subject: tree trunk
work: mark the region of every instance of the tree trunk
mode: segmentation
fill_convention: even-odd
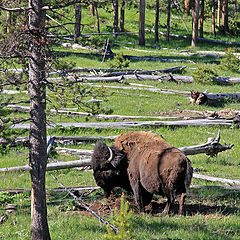
[[[120,32],[124,32],[124,28],[125,16],[125,0],[122,0],[122,2],[120,12]]]
[[[195,5],[192,12],[193,23],[192,26],[192,41],[191,45],[192,47],[196,47],[198,34],[198,28],[199,12],[199,1],[201,0],[195,0]]]
[[[11,30],[12,20],[12,16],[11,18],[12,13],[9,11],[7,11],[7,33],[10,34]]]
[[[100,21],[97,7],[95,8],[96,12],[97,24],[97,30],[99,34],[100,32]]]
[[[113,0],[113,5],[112,3],[113,11],[113,34],[114,38],[118,35],[116,34],[118,31],[118,12],[119,4],[118,0]]]
[[[156,4],[155,15],[155,41],[156,43],[159,42],[159,31],[158,33],[159,29],[159,0],[156,0]]]
[[[93,4],[91,2],[90,7],[90,15],[93,16],[95,15],[95,9]]]
[[[189,14],[190,14],[191,4],[191,0],[185,0],[184,3],[184,13]]]
[[[216,31],[215,16],[215,0],[213,0],[212,5],[212,33],[215,38],[216,35]]]
[[[217,0],[217,5],[218,3],[217,10],[217,24],[219,28],[220,26],[220,22],[221,8],[221,0]]]
[[[78,42],[77,38],[80,36],[81,22],[81,4],[76,4],[75,7],[75,21],[74,36],[74,42],[76,43]]]
[[[141,46],[145,46],[145,0],[140,0],[139,18],[139,45]]]
[[[45,60],[46,56],[45,51],[45,38],[44,34],[45,22],[45,12],[40,9],[44,6],[44,0],[29,0],[29,7],[35,9],[29,12],[29,26],[31,37],[29,52],[30,52],[29,63],[29,84],[30,106],[30,115],[29,150],[29,160],[32,188],[31,217],[32,217],[31,228],[31,240],[37,240],[44,239],[48,240],[50,237],[47,219],[46,193],[45,188],[45,176],[47,160],[46,129],[46,91],[45,86],[46,82],[45,75]]]
[[[170,25],[171,11],[171,0],[168,0],[168,10],[167,25],[167,29],[166,40],[168,44],[169,41],[170,29]]]
[[[223,7],[224,11],[223,16],[223,21],[225,35],[229,30],[228,19],[228,0],[223,0]]]
[[[201,0],[201,7],[200,22],[200,37],[203,38],[203,34],[204,36],[203,32],[204,18],[205,4],[204,0]]]

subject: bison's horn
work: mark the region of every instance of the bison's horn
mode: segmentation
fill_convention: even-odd
[[[111,162],[113,158],[113,153],[110,147],[108,147],[110,154],[110,156],[108,160],[106,161]]]

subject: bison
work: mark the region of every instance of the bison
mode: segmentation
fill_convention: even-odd
[[[167,203],[162,214],[167,214],[174,201],[174,194],[180,195],[179,206],[179,212],[181,215],[186,192],[190,184],[192,176],[192,169],[190,161],[179,149],[173,147],[158,135],[150,132],[137,131],[135,132],[127,132],[117,137],[111,149],[113,153],[110,158],[110,151],[106,145],[101,149],[99,143],[96,145],[92,159],[93,165],[97,165],[98,167],[93,168],[95,180],[96,180],[97,184],[103,188],[106,197],[114,187],[119,186],[129,190],[129,185],[130,185],[135,197],[135,201],[139,209],[143,211],[145,206],[150,203],[154,194],[162,195],[167,197]]]

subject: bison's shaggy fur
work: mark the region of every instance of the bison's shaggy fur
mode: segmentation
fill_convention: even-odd
[[[109,161],[110,153],[109,149],[105,143],[98,142],[96,143],[92,157],[92,162],[93,174],[97,185],[104,189],[104,197],[109,197],[112,190],[116,187],[121,187],[127,190],[127,191],[131,191],[130,183],[129,182],[126,169],[127,169],[127,160],[124,153],[120,152],[116,147],[112,146],[110,148],[114,157]]]
[[[163,213],[168,213],[170,207],[174,200],[174,194],[181,194],[179,205],[179,212],[182,213],[182,209],[186,192],[190,184],[192,176],[192,169],[190,161],[181,151],[173,147],[159,136],[153,133],[140,131],[138,132],[128,132],[121,135],[115,140],[114,146],[118,148],[121,152],[125,153],[128,160],[128,173],[130,184],[134,193],[136,203],[141,211],[151,201],[153,194],[159,194],[167,197],[168,200]]]
[[[122,187],[127,190],[132,189],[136,203],[140,210],[144,210],[144,207],[151,202],[153,194],[159,194],[167,197],[168,200],[163,213],[168,213],[170,207],[174,200],[174,194],[181,195],[179,203],[179,211],[181,215],[186,191],[190,184],[192,176],[192,168],[189,159],[179,150],[173,147],[159,136],[153,133],[140,131],[138,132],[128,132],[123,134],[116,138],[114,145],[110,147],[113,153],[113,158],[109,161],[110,151],[106,144],[102,143],[98,143],[96,144],[92,158],[92,165],[95,179],[97,184],[104,189],[104,196],[108,197],[114,187]]]

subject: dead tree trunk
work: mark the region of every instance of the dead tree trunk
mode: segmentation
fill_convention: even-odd
[[[122,0],[122,2],[120,10],[120,32],[124,32],[124,28],[125,18],[125,0]]]
[[[195,5],[192,12],[193,23],[192,28],[192,41],[191,45],[192,47],[196,47],[198,34],[198,28],[199,12],[199,4],[200,0],[195,0]]]
[[[7,32],[9,35],[11,31],[12,19],[12,13],[9,11],[7,11]]]
[[[200,37],[203,38],[204,33],[203,32],[204,18],[204,14],[205,8],[204,10],[205,6],[205,1],[203,0],[201,0],[201,7],[200,22]]]
[[[167,25],[167,29],[166,40],[168,44],[169,41],[170,29],[170,25],[171,11],[171,0],[168,0],[168,10]]]
[[[216,35],[216,31],[215,16],[215,0],[213,0],[212,5],[212,33],[215,38]]]
[[[46,128],[46,90],[45,61],[46,57],[45,48],[45,13],[42,9],[44,2],[43,0],[31,0],[29,3],[29,7],[35,10],[29,11],[29,27],[32,41],[30,41],[29,54],[30,54],[29,61],[29,84],[30,106],[30,112],[29,153],[29,162],[31,178],[32,188],[31,217],[32,217],[31,228],[31,240],[48,240],[50,237],[47,219],[46,193],[45,188],[45,174],[47,162]]]
[[[139,45],[141,46],[145,46],[145,0],[140,0],[139,18]]]
[[[184,3],[184,13],[188,14],[189,15],[190,14],[191,4],[191,0],[185,0]]]
[[[221,8],[221,0],[217,0],[217,26],[220,27],[220,22]]]
[[[75,7],[75,20],[74,35],[74,42],[76,43],[78,42],[77,38],[80,36],[81,26],[81,4],[76,4]]]
[[[229,30],[228,17],[228,0],[223,0],[224,15],[223,18],[224,18],[223,21],[225,35]]]
[[[118,0],[113,0],[112,6],[113,8],[113,35],[115,39],[117,35],[116,33],[118,32],[118,12],[119,4]]]
[[[93,16],[95,15],[95,8],[92,2],[90,5],[90,15]]]
[[[95,11],[96,11],[97,25],[97,30],[99,34],[100,32],[100,21],[98,12],[98,8],[96,6]]]
[[[156,0],[155,19],[155,41],[156,43],[159,42],[159,0]]]

